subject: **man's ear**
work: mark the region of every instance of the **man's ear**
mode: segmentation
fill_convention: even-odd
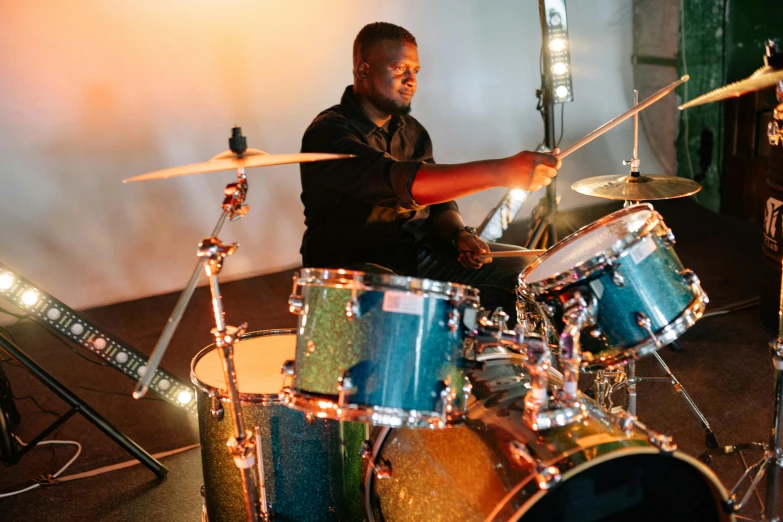
[[[370,67],[368,63],[362,60],[358,60],[356,64],[356,68],[357,74],[360,79],[366,79],[369,71]]]

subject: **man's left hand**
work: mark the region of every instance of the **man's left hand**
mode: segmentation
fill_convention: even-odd
[[[481,238],[462,229],[456,242],[456,246],[458,251],[458,260],[461,265],[466,268],[475,270],[480,268],[485,264],[492,262],[492,258],[489,255],[489,247]]]

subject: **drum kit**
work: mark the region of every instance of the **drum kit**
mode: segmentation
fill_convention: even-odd
[[[636,381],[632,361],[657,354],[658,349],[676,340],[703,315],[708,300],[694,272],[684,268],[674,250],[674,235],[648,201],[686,196],[701,189],[695,181],[639,174],[635,123],[634,153],[629,174],[589,178],[574,185],[575,190],[598,197],[625,200],[627,206],[581,229],[540,254],[518,277],[518,325],[510,330],[506,313],[481,309],[479,292],[465,285],[394,275],[325,268],[303,268],[295,274],[288,309],[299,318],[297,329],[248,332],[246,323],[236,327],[225,324],[218,278],[224,259],[237,250],[216,237],[226,219],[239,219],[248,211],[246,167],[350,158],[334,154],[268,154],[248,147],[239,127],[234,127],[227,151],[203,163],[154,172],[125,181],[139,181],[236,168],[238,180],[226,187],[221,217],[213,233],[198,246],[199,262],[147,365],[158,365],[203,270],[209,279],[215,323],[214,342],[192,359],[191,377],[197,391],[203,473],[204,520],[494,521],[733,520],[751,493],[738,501],[703,463],[677,450],[671,438],[651,430],[634,416],[635,404],[623,409],[608,408],[602,388],[609,372],[626,372],[629,392]],[[767,520],[777,520],[777,468],[783,464],[780,424],[783,389],[783,334],[773,346],[777,382],[773,436],[762,461],[746,473],[754,489],[769,466]],[[684,77],[561,152],[562,158],[670,92]],[[593,397],[578,390],[580,372],[595,373],[598,390]],[[772,82],[783,99],[783,76],[777,68]],[[746,88],[728,89],[729,96],[759,88],[757,77]],[[142,396],[150,382],[142,377],[133,395]],[[775,115],[783,126],[782,104]]]

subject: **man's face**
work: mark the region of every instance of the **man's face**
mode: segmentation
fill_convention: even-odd
[[[416,77],[420,68],[417,46],[411,43],[406,42],[384,41],[374,46],[365,58],[367,63],[365,83],[366,89],[364,93],[368,100],[380,110],[389,114],[403,115],[409,113],[411,109],[411,102],[417,87]]]

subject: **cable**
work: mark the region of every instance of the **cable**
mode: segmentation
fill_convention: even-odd
[[[682,53],[683,71],[684,75],[688,75],[685,44],[685,19],[684,0],[680,0],[680,29]],[[685,134],[684,139],[686,156],[690,175],[690,179],[695,179],[689,147],[689,131],[688,110],[682,111],[684,120],[684,130]],[[688,82],[684,82],[684,96],[686,103],[688,100]]]
[[[48,410],[42,407],[33,396],[30,395],[21,397],[17,397],[12,394],[13,399],[18,401],[25,400],[31,400],[39,410],[44,413],[59,417],[62,415],[58,413],[51,410]]]
[[[51,440],[39,442],[36,447],[43,445],[54,445],[58,444],[65,445],[73,445],[77,446],[77,450],[75,454],[62,468],[52,475],[48,476],[45,480],[52,484],[53,484],[52,480],[62,474],[78,457],[82,450],[81,444],[75,441]],[[23,493],[29,491],[40,488],[43,484],[37,483],[22,489],[6,493],[0,494],[0,498],[5,498]],[[23,446],[27,446],[18,436],[14,435],[15,439]]]
[[[560,130],[560,134],[556,142],[555,147],[556,148],[558,148],[563,137],[564,123],[564,108],[565,104],[561,102],[561,111],[560,126],[561,126]]]
[[[57,483],[87,478],[103,474],[109,472],[134,466],[140,463],[138,460],[132,460],[99,468],[85,472],[66,476],[59,479]],[[199,447],[201,444],[193,444],[191,445],[164,452],[157,453],[152,455],[152,458],[159,459],[193,449]]]

